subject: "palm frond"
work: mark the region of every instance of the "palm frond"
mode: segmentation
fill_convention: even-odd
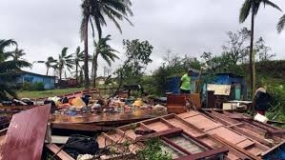
[[[250,12],[252,4],[252,1],[250,0],[245,0],[245,2],[243,4],[242,8],[240,9],[239,22],[242,23],[246,20]]]
[[[9,47],[11,45],[16,45],[17,47],[17,42],[12,39],[7,39],[9,40],[0,40],[0,54],[2,50],[3,51],[5,47]]]
[[[263,0],[264,6],[264,8],[267,4],[268,5],[282,12],[281,8],[272,2],[268,0]]]
[[[280,32],[284,29],[285,21],[285,13],[279,20],[278,24],[277,25],[277,29],[278,33],[282,33]]]
[[[62,50],[61,56],[64,57],[66,56],[68,48],[66,47],[65,46]]]
[[[9,61],[1,62],[0,65],[0,73],[7,72],[5,71],[11,70],[15,70],[25,67],[31,67],[31,64],[25,61],[18,60],[18,61],[11,60]]]

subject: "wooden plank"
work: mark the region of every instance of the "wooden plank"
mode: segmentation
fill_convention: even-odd
[[[214,112],[208,113],[211,117],[221,122],[225,125],[228,125],[225,127],[230,128],[231,128],[235,131],[250,138],[268,146],[272,146],[273,145],[256,134],[251,134],[253,133],[257,130],[253,128],[251,128],[246,126],[247,124],[239,122],[239,121],[232,119],[223,114],[219,113],[212,111]]]
[[[254,155],[246,150],[241,148],[230,142],[222,138],[222,137],[215,134],[216,135],[212,135],[213,137],[222,142],[223,142],[228,145],[243,153],[244,154],[245,154],[251,158],[257,160],[261,160],[261,158],[256,156],[257,155]]]
[[[264,156],[268,154],[273,151],[279,147],[282,147],[280,146],[285,145],[285,139],[284,141],[277,145],[271,148],[265,152],[262,153],[261,156]]]
[[[254,145],[254,142],[251,141],[247,139],[243,141],[237,144],[235,144],[239,147],[244,149],[250,146]]]
[[[169,135],[173,134],[182,133],[183,130],[179,128],[174,128],[164,131],[152,133],[148,135],[141,136],[136,138],[136,141],[139,141],[151,138],[165,136],[165,135]]]
[[[51,124],[51,126],[53,129],[64,129],[68,130],[85,131],[92,131],[90,132],[99,131],[109,131],[114,129],[114,127],[107,127],[94,124],[59,124],[55,123]]]
[[[75,159],[65,152],[58,147],[57,145],[53,144],[46,144],[48,145],[44,145],[53,153],[57,155],[56,156],[60,158],[62,160],[75,160]]]
[[[0,159],[6,160],[9,159],[23,159],[40,160],[42,153],[47,126],[50,110],[50,105],[44,105],[46,106],[36,107],[31,109],[14,115],[11,122],[6,135],[6,140],[1,150]],[[13,154],[10,152],[13,151]]]

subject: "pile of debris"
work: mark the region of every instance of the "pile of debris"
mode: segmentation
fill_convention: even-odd
[[[228,159],[233,160],[244,159],[285,159],[285,130],[271,125],[267,123],[257,121],[252,117],[245,114],[232,111],[202,110],[198,95],[191,95],[188,97],[181,95],[169,95],[167,98],[167,107],[160,105],[154,105],[141,98],[135,99],[117,97],[105,99],[100,96],[94,96],[95,92],[84,93],[68,95],[63,97],[53,97],[45,100],[46,105],[32,108],[14,115],[6,135],[0,136],[1,144],[1,148],[0,159],[39,159],[43,156],[49,156],[56,158],[67,160],[106,159],[139,159],[138,157],[148,146],[148,142],[152,140],[156,140],[160,143],[159,147],[160,153],[165,153],[174,159]],[[59,133],[54,134],[53,129],[74,130],[77,134],[64,135]],[[116,127],[110,127],[107,131],[97,126],[109,126],[116,123]],[[82,131],[88,131],[96,134],[91,135],[79,134]],[[14,146],[13,155],[9,149]]]

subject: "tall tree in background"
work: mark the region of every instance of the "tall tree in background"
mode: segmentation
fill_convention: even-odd
[[[277,27],[278,33],[282,33],[280,32],[284,29],[285,21],[285,13],[279,20],[278,25],[277,23]]]
[[[80,51],[80,47],[78,46],[75,53],[74,54],[75,71],[76,82],[78,83],[79,81],[78,82],[79,78],[79,74],[78,76],[79,70],[78,70],[80,67],[80,61],[81,63],[84,59],[84,51]]]
[[[253,93],[255,89],[255,83],[253,63],[254,58],[253,56],[254,52],[253,48],[254,38],[254,24],[255,16],[257,15],[260,5],[264,4],[264,6],[268,5],[276,9],[281,11],[281,10],[277,5],[272,2],[268,0],[245,0],[242,7],[240,11],[239,19],[240,23],[242,23],[246,20],[250,13],[251,13],[251,32],[250,45],[249,62],[250,78],[250,82],[251,92]]]
[[[46,71],[46,75],[50,74],[49,73],[49,69],[51,68],[55,68],[55,66],[57,62],[57,60],[50,56],[50,57],[47,58],[47,61],[44,62],[47,69]]]
[[[62,79],[62,74],[64,69],[66,68],[68,70],[72,69],[73,67],[74,62],[72,54],[69,54],[68,56],[67,52],[68,48],[66,47],[65,46],[62,50],[61,54],[59,54],[59,57],[57,61],[57,67],[59,75],[60,82]]]
[[[106,16],[112,21],[113,21],[117,28],[122,32],[121,28],[117,20],[122,20],[124,19],[131,23],[128,19],[127,17],[128,15],[132,15],[132,12],[130,8],[131,4],[131,0],[83,0],[81,7],[82,9],[82,16],[80,32],[81,34],[81,39],[84,40],[84,52],[85,50],[84,59],[85,68],[84,70],[85,82],[84,84],[85,88],[89,88],[89,82],[88,63],[89,59],[88,58],[88,26],[90,21],[92,32],[93,30],[93,37],[94,35],[94,24],[96,27],[96,29],[98,33],[98,41],[102,36],[102,26],[106,26],[107,24],[104,16]]]
[[[134,39],[136,40],[123,40],[123,44],[126,51],[125,53],[126,59],[123,66],[119,68],[116,72],[118,75],[118,83],[119,83],[118,87],[116,91],[112,96],[113,96],[118,93],[123,83],[124,82],[130,84],[138,84],[141,82],[143,73],[144,73],[144,70],[149,63],[153,61],[150,58],[153,48],[153,46],[147,41],[141,41],[138,39]],[[127,82],[124,81],[128,80],[127,81]]]
[[[95,50],[92,59],[92,65],[93,85],[94,89],[96,86],[96,82],[98,66],[98,57],[101,56],[104,61],[106,61],[109,66],[111,66],[111,62],[114,62],[115,60],[120,58],[115,54],[119,52],[117,51],[111,47],[107,42],[111,40],[110,35],[109,35],[104,38],[99,39],[98,43],[97,43],[94,41]]]
[[[15,59],[10,60],[6,59],[9,57],[7,53],[12,53],[7,51],[4,49],[8,47],[11,45],[16,45],[17,43],[13,40],[1,40],[0,38],[0,80],[1,78],[0,85],[0,100],[6,100],[11,96],[15,98],[17,97],[15,90],[15,82],[17,79],[21,74],[21,68],[24,67],[31,67],[31,64],[25,61],[21,60],[13,60]]]

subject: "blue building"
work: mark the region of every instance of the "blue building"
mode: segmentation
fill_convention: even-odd
[[[25,71],[22,71],[22,73],[18,80],[18,84],[22,84],[26,82],[32,83],[41,82],[44,84],[44,88],[47,89],[54,89],[55,87],[56,76],[52,76],[44,75],[39,74]]]
[[[231,92],[240,92],[234,95],[238,100],[240,96],[237,95],[237,94],[246,96],[243,98],[246,98],[247,93],[247,89],[245,81],[243,76],[241,76],[231,73],[218,73],[216,74],[212,75],[206,74],[204,74],[200,77],[204,80],[203,91],[202,93],[205,94],[206,92],[206,85],[209,84],[215,84],[232,85],[233,87],[233,91]],[[171,92],[175,94],[179,93],[180,88],[179,90],[180,77],[176,76],[177,77],[172,77],[167,79],[167,82],[165,88],[166,88],[166,92]],[[194,73],[191,77],[191,83],[192,83],[191,87],[191,91],[192,93],[194,92],[196,88],[196,84],[199,74],[200,73],[195,72]]]

